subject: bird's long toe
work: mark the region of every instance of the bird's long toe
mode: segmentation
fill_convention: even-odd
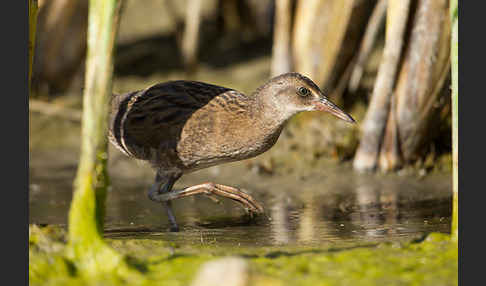
[[[258,215],[264,213],[263,206],[258,202],[250,195],[236,188],[224,185],[216,184],[208,182],[209,183],[205,183],[180,190],[173,190],[169,192],[156,194],[156,198],[153,198],[154,200],[162,202],[195,195],[200,194],[206,195],[214,201],[219,202],[219,200],[214,196],[224,197],[232,200],[238,203],[246,210],[252,214]]]
[[[256,214],[256,215],[264,213],[263,206],[250,195],[240,190],[240,189],[224,185],[216,184],[214,186],[217,194],[231,199],[241,204],[246,210],[252,214]]]

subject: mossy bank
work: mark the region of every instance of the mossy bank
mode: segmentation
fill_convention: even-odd
[[[457,243],[451,241],[449,235],[433,233],[420,240],[401,243],[397,242],[336,247],[275,246],[269,247],[233,247],[213,245],[175,245],[158,240],[144,239],[107,239],[108,244],[123,254],[130,269],[123,269],[113,272],[86,275],[76,267],[76,261],[70,261],[64,254],[64,230],[54,227],[40,227],[32,225],[29,228],[29,276],[30,285],[191,285],[204,263],[230,256],[240,258],[249,266],[245,270],[245,285],[458,285],[458,250]],[[221,277],[221,279],[229,279],[232,277]]]

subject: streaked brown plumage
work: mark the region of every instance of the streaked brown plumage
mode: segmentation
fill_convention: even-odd
[[[265,152],[275,144],[287,120],[301,111],[321,110],[330,112],[340,118],[350,122],[355,122],[352,118],[329,101],[310,79],[297,73],[287,73],[271,79],[249,96],[232,89],[195,81],[174,81],[157,84],[146,89],[122,95],[115,95],[112,100],[112,105],[109,137],[111,142],[126,155],[150,162],[157,172],[156,181],[149,193],[149,198],[166,204],[173,231],[178,228],[171,210],[170,200],[200,193],[211,196],[218,195],[236,200],[252,213],[263,213],[263,207],[250,196],[235,188],[209,183],[199,185],[175,191],[172,187],[176,180],[183,174],[223,163],[247,159]]]

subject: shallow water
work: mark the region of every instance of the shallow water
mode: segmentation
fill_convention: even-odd
[[[443,174],[433,174],[420,179],[415,176],[381,175],[358,174],[352,171],[349,163],[339,165],[331,164],[305,174],[271,175],[260,174],[243,162],[227,164],[184,176],[177,184],[175,188],[208,181],[242,187],[265,206],[265,215],[251,220],[239,205],[225,198],[218,204],[203,196],[190,197],[174,201],[173,205],[181,231],[176,234],[166,231],[169,226],[164,208],[148,199],[146,193],[152,181],[152,172],[147,166],[124,158],[112,150],[113,157],[110,162],[112,187],[108,194],[106,208],[105,236],[112,238],[140,238],[161,239],[181,244],[253,246],[294,245],[314,245],[392,241],[413,239],[429,232],[449,232],[451,211],[451,189],[450,176]],[[29,223],[65,225],[71,197],[72,183],[76,170],[77,151],[65,149],[51,151],[31,149],[29,207]]]
[[[127,158],[110,146],[109,169],[112,185],[107,197],[106,208],[105,235],[112,238],[151,238],[189,244],[260,246],[283,245],[312,245],[389,241],[415,238],[429,232],[450,232],[452,187],[450,174],[442,173],[430,174],[422,178],[412,176],[359,174],[352,171],[350,161],[343,164],[331,163],[294,171],[285,175],[271,175],[260,171],[247,161],[225,164],[183,176],[176,184],[175,189],[209,181],[243,188],[265,207],[265,215],[251,221],[241,206],[225,198],[218,204],[203,196],[190,197],[174,201],[173,206],[181,231],[177,233],[167,232],[168,222],[165,209],[147,198],[147,192],[154,178],[153,172],[147,165]],[[69,122],[31,113],[30,117],[29,188],[29,223],[65,225],[72,195],[72,184],[76,171],[79,152],[79,123]]]

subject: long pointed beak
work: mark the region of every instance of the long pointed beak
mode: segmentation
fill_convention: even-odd
[[[333,103],[327,99],[323,98],[322,98],[314,104],[315,108],[315,110],[328,112],[339,118],[343,120],[351,123],[355,123],[355,120],[348,114],[342,110]]]

